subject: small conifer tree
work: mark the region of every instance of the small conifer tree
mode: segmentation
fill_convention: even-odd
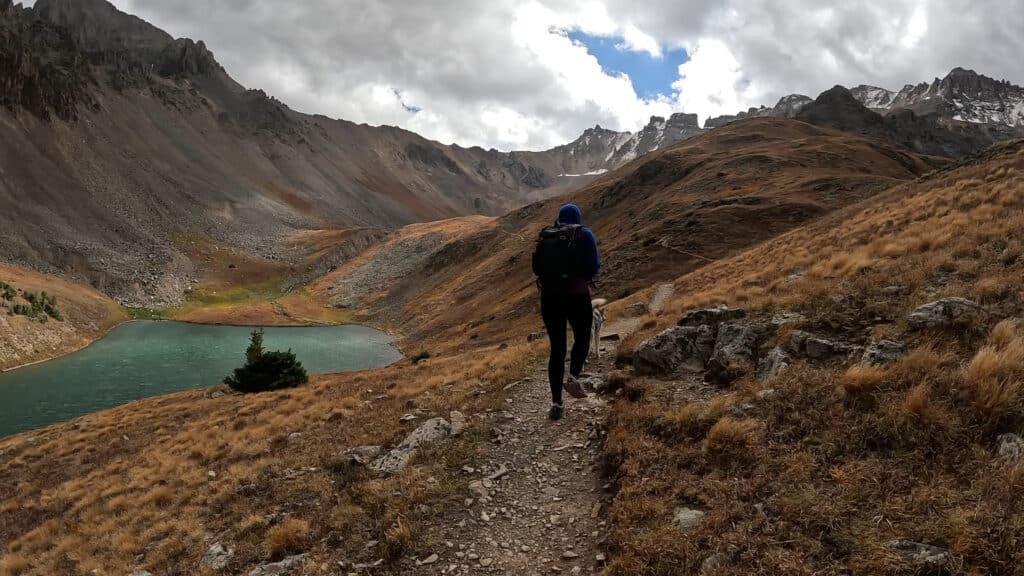
[[[224,383],[233,389],[244,393],[266,391],[294,387],[307,382],[309,377],[291,349],[285,352],[277,351],[264,351],[263,346],[263,329],[252,331],[249,345],[246,351],[246,363],[243,367],[235,369],[232,375],[225,378]]]

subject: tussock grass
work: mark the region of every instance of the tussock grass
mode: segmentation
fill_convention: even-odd
[[[614,409],[607,449],[618,485],[609,538],[613,575],[697,574],[708,558],[717,553],[718,574],[915,574],[923,570],[894,553],[886,544],[897,537],[947,548],[953,557],[944,574],[1006,574],[1024,562],[1018,531],[1024,527],[1024,466],[1008,463],[995,453],[998,434],[1024,431],[1024,331],[1016,318],[1024,317],[1022,242],[1024,238],[1024,148],[1017,144],[981,160],[893,190],[863,204],[676,279],[677,296],[659,322],[636,337],[637,343],[672,324],[686,310],[716,304],[743,304],[762,313],[797,310],[808,318],[800,327],[862,344],[881,337],[905,341],[909,352],[889,367],[869,367],[853,361],[818,365],[798,361],[768,385],[775,393],[759,399],[760,383],[741,380],[717,402],[719,407],[751,405],[744,418],[711,406],[716,400],[667,402],[678,383],[641,378],[645,395],[619,400]],[[970,297],[986,307],[975,326],[924,335],[908,330],[906,318],[915,307],[945,296]],[[678,502],[698,503],[707,515],[699,528],[684,535],[672,530],[672,506]],[[750,293],[742,285],[754,276],[765,284]]]

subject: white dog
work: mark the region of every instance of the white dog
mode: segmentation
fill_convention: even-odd
[[[605,318],[602,309],[607,303],[607,299],[600,298],[592,300],[593,314],[591,338],[591,351],[599,360],[600,356],[600,348],[601,332]]]

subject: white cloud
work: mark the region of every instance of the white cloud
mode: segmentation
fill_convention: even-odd
[[[733,114],[762,102],[765,96],[744,73],[740,64],[725,43],[711,38],[703,38],[686,49],[691,58],[678,68],[680,78],[671,86],[678,92],[677,101],[682,110],[697,114],[701,120],[725,114]]]
[[[615,129],[638,129],[653,114],[666,115],[674,111],[696,112],[701,116],[734,113],[753,105],[770,104],[793,91],[813,96],[835,84],[869,83],[892,88],[946,74],[953,66],[965,66],[996,77],[1024,84],[1024,0],[742,0],[516,0],[407,2],[403,0],[305,0],[301,2],[267,0],[113,0],[121,8],[137,14],[176,35],[205,40],[228,71],[244,85],[261,88],[299,110],[375,124],[396,124],[442,141],[489,147],[538,149],[566,142],[596,123]],[[664,57],[664,48],[686,47],[693,59],[681,67],[674,94],[652,101],[637,96],[627,76],[608,74],[586,50],[558,31],[573,30],[617,40],[624,49]],[[406,110],[403,103],[421,108],[417,114]]]

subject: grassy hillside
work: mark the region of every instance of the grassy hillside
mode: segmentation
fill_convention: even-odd
[[[676,280],[679,297],[633,344],[672,324],[687,310],[718,304],[746,307],[753,316],[795,311],[806,318],[776,336],[783,346],[791,330],[801,329],[857,345],[889,338],[906,344],[907,354],[890,366],[867,366],[854,360],[798,361],[769,383],[748,376],[723,391],[703,384],[699,376],[664,379],[633,377],[612,418],[608,454],[619,489],[612,512],[614,573],[627,574],[706,574],[909,574],[928,572],[975,574],[1017,574],[1024,558],[1019,536],[1024,523],[1024,466],[1014,455],[1000,455],[1003,434],[1024,432],[1024,395],[1021,390],[1024,299],[1020,284],[1024,263],[1024,146],[1019,142],[990,152],[987,158],[904,186]],[[918,306],[946,297],[965,297],[982,305],[977,314],[949,328],[917,330],[908,325],[908,314]],[[892,544],[896,539],[928,544],[948,551],[949,562],[931,566],[906,559]],[[704,519],[683,537],[672,518],[681,504],[705,512]]]
[[[373,316],[389,319],[412,341],[426,340],[443,346],[497,345],[511,335],[541,329],[535,308],[536,290],[528,263],[538,231],[552,221],[560,203],[572,200],[582,208],[585,222],[597,235],[604,264],[597,295],[614,299],[707,265],[844,206],[850,205],[942,165],[943,160],[910,154],[882,142],[789,120],[762,118],[733,124],[639,159],[570,196],[527,206],[489,223],[482,222],[443,233],[446,241],[413,246],[397,237],[381,249],[384,258],[409,259],[404,253],[412,249],[423,262],[401,275],[374,286],[374,298],[359,300],[357,308]],[[317,290],[326,292],[344,287],[347,275],[371,273],[378,262],[341,269],[317,282]]]
[[[59,321],[52,318],[43,323],[36,319],[22,315],[9,315],[9,308],[0,308],[0,369],[45,359],[80,348],[126,318],[121,308],[105,296],[94,290],[59,278],[40,274],[9,265],[0,264],[0,280],[20,293],[13,301],[27,304],[20,295],[26,292],[37,294],[44,292],[57,298],[57,307],[63,319]]]
[[[796,363],[770,384],[775,394],[758,396],[763,385],[748,377],[723,390],[704,385],[698,376],[661,379],[625,372],[609,426],[608,469],[615,497],[607,518],[610,568],[616,574],[693,574],[716,552],[707,573],[914,573],[886,543],[901,538],[948,548],[957,569],[1003,574],[1020,559],[1014,533],[1020,522],[1017,470],[993,455],[998,434],[1021,428],[1015,376],[1020,373],[1017,326],[997,322],[1020,313],[1019,290],[1023,153],[1019,145],[1005,147],[983,160],[919,178],[933,160],[895,153],[876,142],[785,121],[758,120],[731,126],[631,165],[575,195],[601,238],[609,273],[604,290],[640,289],[609,308],[613,320],[657,282],[674,281],[679,295],[662,315],[645,318],[645,332],[626,347],[673,324],[685,310],[722,302],[746,307],[754,314],[788,310],[804,314],[803,329],[860,344],[886,336],[905,340],[909,353],[891,368],[869,370],[836,363]],[[428,361],[354,374],[319,376],[299,389],[243,397],[206,390],[154,398],[0,441],[0,571],[33,575],[145,569],[161,574],[193,574],[211,543],[224,542],[236,548],[228,569],[237,571],[296,552],[310,552],[311,564],[384,560],[385,573],[445,546],[434,523],[466,507],[463,468],[493,435],[502,413],[505,386],[525,376],[541,358],[544,343],[524,344],[537,323],[526,261],[534,233],[556,206],[536,205],[499,219],[470,219],[409,229],[340,266],[312,288],[317,297],[340,302],[355,293],[351,313],[367,313],[410,328],[402,344],[408,353],[431,352]],[[472,416],[469,429],[458,440],[418,453],[412,465],[396,476],[379,476],[340,457],[343,449],[366,444],[394,444],[415,426],[398,418],[419,408],[441,416],[456,408]],[[948,294],[976,298],[986,311],[968,330],[907,332],[905,315],[916,306]],[[704,510],[704,520],[689,534],[672,525],[675,509],[683,504]],[[370,262],[394,267],[370,290],[351,292],[352,286],[373,286]],[[731,224],[743,234],[719,234]]]

